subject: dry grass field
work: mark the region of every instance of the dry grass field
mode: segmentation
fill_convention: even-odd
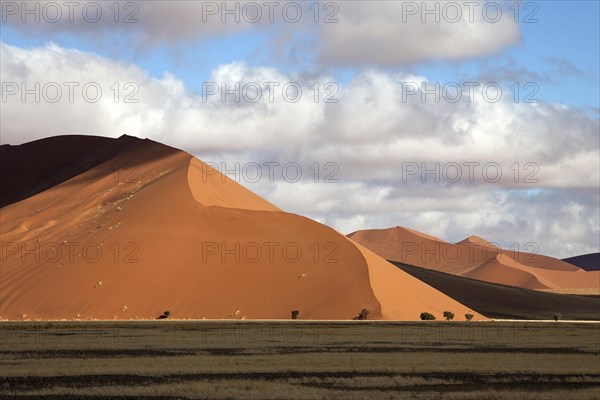
[[[349,322],[171,321],[139,322],[25,322],[0,324],[0,394],[7,399],[368,399],[600,399],[600,324],[512,322],[430,322],[422,323],[363,321]]]

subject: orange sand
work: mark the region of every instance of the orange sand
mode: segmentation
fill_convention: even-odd
[[[117,149],[94,170],[99,174],[83,174],[0,209],[1,266],[0,271],[0,318],[7,319],[154,319],[168,309],[174,318],[290,319],[291,310],[300,310],[300,319],[351,319],[364,308],[371,311],[370,318],[416,320],[423,311],[434,312],[440,319],[442,310],[450,310],[460,316],[467,308],[438,291],[413,278],[329,227],[300,216],[286,213],[230,179],[222,180],[220,174],[185,152],[152,141],[124,137],[108,142]],[[70,136],[44,139],[41,144],[51,155],[55,146],[86,147],[90,139],[102,150],[104,143],[90,137]],[[26,155],[29,144],[10,148],[3,146],[2,152],[16,150]]]
[[[516,286],[531,289],[600,289],[600,271],[586,271],[563,261],[543,255],[501,249],[482,238],[473,236],[455,244],[402,227],[385,229],[363,230],[347,235],[353,240],[361,244],[386,259],[420,267],[491,282]]]

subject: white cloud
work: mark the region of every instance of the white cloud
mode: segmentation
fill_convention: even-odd
[[[365,71],[339,89],[337,105],[314,101],[311,82],[271,68],[252,68],[243,63],[224,64],[213,71],[211,81],[228,83],[230,89],[236,83],[296,82],[305,90],[297,103],[285,101],[279,91],[271,104],[265,91],[260,102],[221,102],[220,95],[209,96],[204,103],[202,96],[189,93],[183,82],[168,73],[158,80],[134,65],[111,61],[88,53],[51,45],[27,50],[2,43],[1,77],[3,88],[1,143],[16,144],[56,134],[74,133],[119,136],[124,133],[150,138],[192,152],[206,161],[225,162],[229,170],[238,162],[243,170],[244,163],[278,161],[273,184],[269,180],[266,168],[258,184],[242,177],[239,181],[284,209],[319,219],[345,233],[362,228],[406,225],[453,241],[475,233],[497,242],[539,243],[541,252],[560,257],[599,250],[599,177],[598,120],[590,118],[581,110],[544,103],[534,104],[514,103],[510,95],[493,104],[478,97],[471,103],[466,97],[457,103],[422,101],[419,94],[402,98],[403,83],[426,80],[410,75]],[[41,87],[50,82],[79,82],[78,89],[90,81],[101,86],[104,96],[96,103],[85,102],[79,89],[71,104],[66,93],[58,103],[34,102],[34,96],[9,95],[5,90],[12,81],[32,89],[38,81]],[[456,183],[435,182],[430,174],[422,184],[420,172],[410,175],[410,168],[423,165],[431,169],[438,163],[441,176],[455,177],[450,165],[459,165],[464,176]],[[286,182],[282,167],[289,162],[297,162],[304,174],[298,183]],[[137,84],[136,103],[124,103],[126,82]],[[494,168],[485,175],[484,165],[496,162],[504,175],[493,184]],[[469,182],[467,162],[475,162],[473,181]],[[333,172],[339,183],[325,183],[324,178]],[[120,89],[118,103],[113,99],[115,81]],[[327,76],[316,78],[321,84],[330,80]],[[538,183],[523,181],[529,174]],[[320,172],[315,184],[315,169]]]
[[[453,60],[495,53],[520,40],[519,24],[514,23],[510,10],[491,7],[500,3],[486,1],[466,2],[429,1],[425,2],[401,1],[346,1],[300,2],[287,0],[271,2],[241,1],[230,2],[210,1],[160,1],[103,2],[92,1],[68,2],[40,1],[27,5],[33,14],[25,13],[26,4],[21,2],[3,2],[3,19],[7,25],[31,35],[37,34],[52,38],[65,33],[84,36],[102,46],[111,35],[118,34],[118,40],[109,40],[113,50],[118,49],[129,53],[134,49],[165,45],[173,46],[233,34],[244,34],[257,30],[266,35],[272,56],[278,58],[285,53],[299,59],[316,54],[315,61],[321,64],[359,66],[395,66],[436,58]],[[432,14],[427,12],[435,7],[437,11]]]
[[[340,7],[339,17],[340,23],[332,24],[323,24],[319,37],[322,42],[319,48],[319,58],[328,63],[336,65],[384,65],[391,66],[431,59],[459,59],[497,52],[507,45],[517,43],[520,39],[519,25],[514,22],[511,15],[505,10],[497,14],[497,9],[484,1],[470,3],[466,2],[433,1],[427,2],[401,1],[383,1],[379,2],[353,1],[343,3]]]

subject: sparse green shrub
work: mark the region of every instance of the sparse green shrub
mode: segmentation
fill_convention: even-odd
[[[555,313],[554,316],[553,315],[555,321],[559,321],[561,318],[561,314],[559,313]]]
[[[298,315],[299,315],[299,311],[297,310],[292,310],[291,313],[291,318],[293,319],[297,319]]]
[[[453,313],[450,311],[444,311],[443,314],[444,318],[448,321],[452,320],[454,317],[454,313]]]
[[[465,314],[465,318],[467,321],[471,321],[473,319],[474,315],[469,313],[467,313]]]
[[[421,321],[422,320],[435,320],[436,318],[433,314],[426,312],[424,312],[420,314]]]

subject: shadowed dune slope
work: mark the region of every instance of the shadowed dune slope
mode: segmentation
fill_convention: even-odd
[[[600,253],[591,253],[583,255],[563,259],[562,261],[569,263],[582,269],[588,271],[600,271]]]
[[[370,310],[372,319],[416,319],[424,308],[434,311],[464,307],[452,299],[391,265],[380,257],[360,248],[353,242],[334,230],[304,217],[286,213],[230,179],[222,179],[220,174],[185,152],[148,140],[124,137],[110,141],[112,155],[95,167],[99,174],[91,180],[80,174],[0,209],[0,236],[2,244],[2,264],[0,270],[0,316],[4,319],[115,319],[155,318],[169,309],[173,318],[265,318],[288,319],[292,310],[299,310],[301,319],[351,319],[364,308]],[[48,139],[44,144],[51,153],[56,141]],[[388,287],[391,281],[403,286],[394,292]],[[91,139],[90,149],[104,140]],[[78,137],[75,147],[87,140]]]
[[[414,266],[393,262],[397,267],[450,296],[465,305],[491,318],[524,319],[552,319],[555,313],[560,313],[562,319],[583,320],[600,320],[600,299],[581,296],[549,293],[481,281]],[[456,319],[463,318],[458,313]]]
[[[576,291],[582,289],[600,289],[600,271],[586,271],[564,261],[538,254],[533,246],[520,252],[502,249],[480,237],[472,236],[456,243],[449,243],[437,238],[400,227],[385,229],[361,230],[347,236],[386,259],[406,264],[481,280],[531,289],[559,289]]]
[[[0,168],[1,172],[0,208],[36,194],[79,175],[84,179],[92,181],[101,173],[99,165],[104,163],[104,167],[114,169],[118,168],[125,169],[132,166],[123,165],[119,166],[107,162],[119,152],[136,142],[135,138],[124,135],[118,141],[103,137],[72,135],[65,135],[48,138],[16,146],[6,144],[0,146]]]

